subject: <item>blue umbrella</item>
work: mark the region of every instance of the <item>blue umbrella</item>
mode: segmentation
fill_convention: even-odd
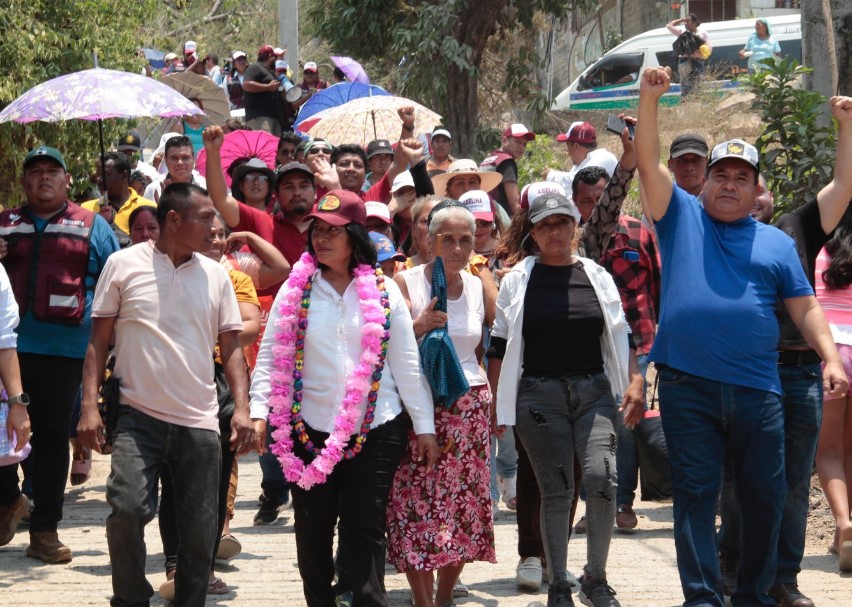
[[[470,389],[446,326],[429,330],[419,348],[422,368],[430,385],[435,403],[447,406],[465,394]],[[432,297],[437,299],[435,310],[447,312],[447,287],[442,258],[439,256],[435,258],[432,274]]]
[[[388,92],[381,87],[353,82],[344,82],[316,92],[300,109],[297,120],[294,124],[294,129],[298,128],[302,121],[324,110],[339,106],[354,99],[371,96],[389,96]]]

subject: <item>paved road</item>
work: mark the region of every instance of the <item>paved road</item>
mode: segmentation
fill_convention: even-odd
[[[69,489],[59,537],[74,550],[74,560],[67,565],[49,566],[25,557],[28,535],[23,529],[8,546],[0,548],[0,604],[12,606],[107,606],[111,592],[110,570],[103,522],[109,510],[104,500],[104,482],[109,468],[108,458],[96,456],[92,480],[81,488]],[[232,530],[242,541],[243,553],[219,572],[233,590],[230,594],[208,598],[208,605],[266,607],[304,605],[296,563],[292,519],[288,511],[278,525],[254,528],[251,524],[259,491],[260,473],[256,458],[248,457],[240,461],[240,488]],[[670,607],[679,605],[681,597],[672,539],[670,506],[639,502],[636,508],[642,530],[633,536],[615,535],[609,557],[609,580],[624,607]],[[513,513],[504,510],[496,525],[498,564],[475,563],[468,566],[461,577],[470,589],[470,597],[458,600],[458,605],[494,607],[524,607],[534,600],[546,601],[546,591],[535,594],[517,593],[514,584],[517,533]],[[799,582],[819,607],[852,607],[852,576],[840,576],[836,571],[836,558],[816,548],[808,552]],[[149,553],[148,576],[155,589],[163,580],[163,556],[156,523],[147,526]],[[388,573],[387,582],[392,607],[409,605],[405,576]],[[581,535],[569,547],[569,565],[576,574],[581,570],[586,542]],[[167,604],[155,595],[152,606]]]

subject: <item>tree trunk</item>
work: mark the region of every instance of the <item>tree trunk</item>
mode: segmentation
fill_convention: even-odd
[[[460,13],[455,36],[460,45],[468,45],[472,50],[471,63],[478,71],[472,74],[461,70],[453,63],[449,68],[447,88],[447,98],[443,104],[446,110],[443,114],[445,124],[449,127],[453,136],[455,156],[466,157],[474,147],[473,136],[479,122],[478,73],[488,40],[495,30],[498,17],[509,0],[490,0],[486,2],[469,2],[467,8]]]
[[[823,13],[823,3],[812,1],[802,2],[802,17],[803,37],[802,42],[803,64],[815,70],[805,78],[805,86],[810,90],[815,90],[829,97],[836,94],[852,95],[852,4],[847,0],[830,0],[830,9],[832,14],[833,36],[836,46],[834,57],[828,52],[830,36],[826,28],[827,23]],[[832,65],[836,60],[836,68]]]

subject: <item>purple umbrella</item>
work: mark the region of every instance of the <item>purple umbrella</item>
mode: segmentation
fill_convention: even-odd
[[[330,56],[335,65],[345,74],[349,81],[370,85],[369,77],[361,64],[349,57],[337,56]]]
[[[26,123],[36,121],[55,122],[73,119],[98,120],[102,166],[104,150],[102,120],[106,118],[161,117],[173,117],[204,113],[180,93],[156,80],[142,75],[96,67],[55,78],[38,85],[21,95],[0,113],[0,123],[11,121]]]

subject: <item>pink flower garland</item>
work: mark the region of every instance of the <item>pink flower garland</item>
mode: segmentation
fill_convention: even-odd
[[[306,251],[291,271],[288,279],[282,288],[285,292],[279,308],[280,317],[276,322],[273,350],[274,369],[270,375],[271,389],[270,403],[271,407],[270,422],[276,429],[272,435],[274,442],[270,450],[278,458],[287,480],[306,490],[317,484],[322,484],[343,457],[345,447],[354,433],[361,413],[360,406],[371,389],[373,371],[380,359],[385,319],[385,312],[381,304],[381,294],[376,283],[376,270],[368,265],[359,265],[354,271],[357,291],[364,323],[361,329],[361,359],[345,382],[346,392],[334,424],[334,429],[325,442],[324,447],[307,467],[301,459],[293,453],[292,425],[293,409],[291,402],[294,380],[301,380],[302,360],[296,360],[299,313],[306,285],[317,269],[316,260]]]

